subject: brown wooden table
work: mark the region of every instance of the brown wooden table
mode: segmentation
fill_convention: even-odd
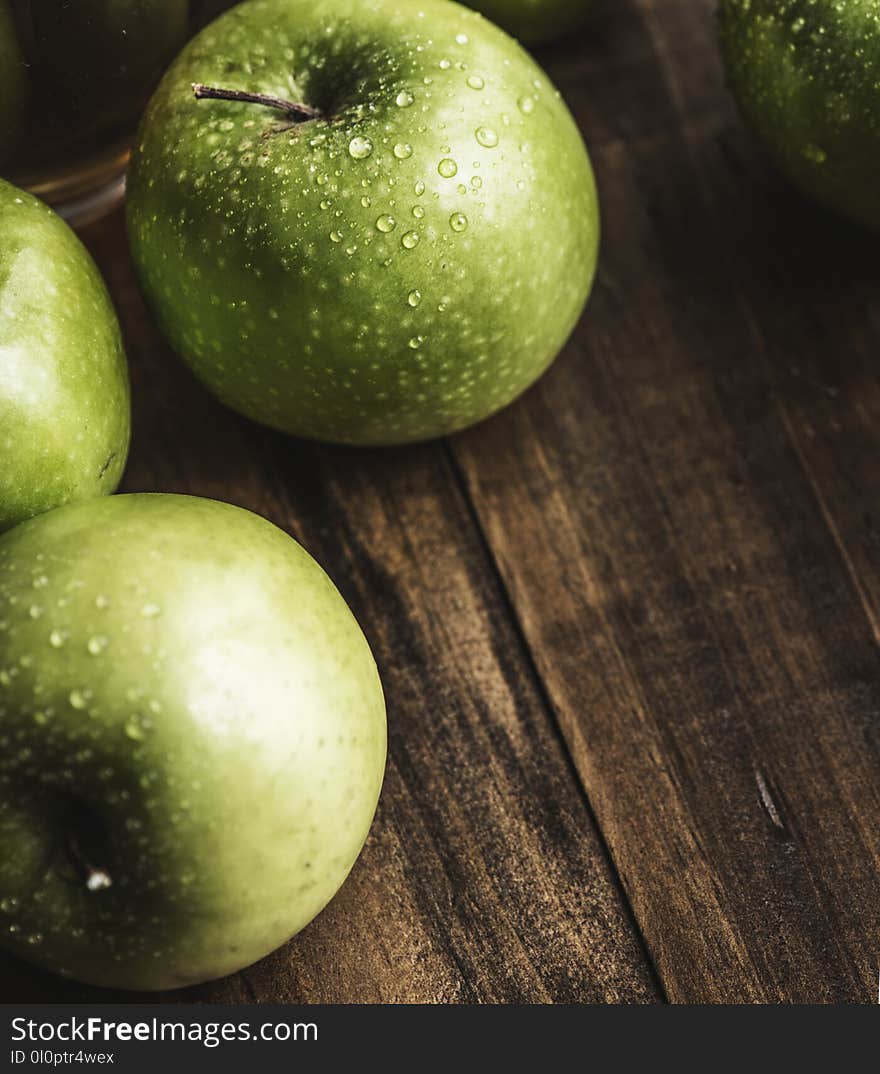
[[[87,232],[123,317],[133,378],[136,432],[124,489],[187,492],[231,500],[268,517],[300,539],[336,579],[375,648],[389,703],[390,757],[384,793],[369,842],[347,885],[326,911],[287,947],[237,976],[168,998],[204,1001],[875,1001],[880,953],[880,379],[880,259],[876,240],[806,204],[772,172],[739,124],[723,85],[710,0],[614,0],[605,24],[569,45],[540,54],[582,125],[598,175],[605,223],[601,269],[587,315],[552,371],[506,414],[449,441],[396,450],[357,451],[314,446],[267,432],[215,405],[162,344],[144,310],[128,262],[121,214]],[[109,993],[58,982],[8,958],[2,965],[4,1000],[106,999]]]

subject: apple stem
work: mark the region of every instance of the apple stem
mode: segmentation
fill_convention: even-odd
[[[226,100],[258,104],[284,112],[287,117],[297,123],[317,118],[322,114],[318,110],[307,105],[290,101],[271,95],[209,86],[199,83],[194,83],[192,87],[195,99],[209,99]]]

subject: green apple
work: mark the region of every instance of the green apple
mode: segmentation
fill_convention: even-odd
[[[28,86],[26,69],[10,0],[0,0],[0,164],[4,163],[11,155],[21,138],[26,125],[28,112]]]
[[[530,45],[544,44],[579,30],[604,4],[605,0],[466,0],[467,5],[479,11],[524,43]]]
[[[148,298],[171,344],[219,399],[252,418],[296,435],[357,444],[406,442],[446,434],[479,421],[510,402],[535,380],[556,356],[582,311],[595,272],[599,227],[596,193],[588,156],[573,119],[546,76],[514,41],[479,15],[446,0],[405,3],[389,0],[248,0],[211,24],[186,47],[154,94],[141,128],[130,171],[128,207],[131,247]],[[245,100],[211,99],[226,92]]]
[[[103,281],[91,258],[69,227],[43,203],[0,179],[0,460],[0,531],[24,519],[64,503],[110,493],[116,488],[125,464],[129,441],[130,417],[128,374],[118,323]]]
[[[805,193],[834,210],[873,229],[880,229],[880,0],[721,0],[719,11],[721,40],[730,85],[745,119],[786,176]]]
[[[376,806],[384,769],[386,734],[383,695],[370,649],[347,606],[324,572],[294,540],[266,521],[237,507],[193,497],[147,494],[110,497],[63,507],[24,523],[0,538],[0,943],[30,961],[86,982],[133,989],[165,989],[226,975],[266,955],[309,922],[338,890],[362,847]]]

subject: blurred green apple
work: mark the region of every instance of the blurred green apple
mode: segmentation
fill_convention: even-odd
[[[376,806],[384,769],[386,737],[383,695],[369,646],[341,596],[311,557],[286,534],[250,512],[210,500],[158,494],[116,496],[63,507],[22,524],[0,538],[0,944],[42,966],[94,984],[135,989],[166,989],[225,975],[261,958],[311,921],[341,885],[362,847]]]
[[[577,31],[605,4],[606,0],[462,0],[470,7],[481,12],[494,22],[524,43],[530,45],[544,44]]]
[[[43,203],[0,179],[0,458],[0,531],[24,519],[70,501],[111,493],[117,486],[126,461],[131,426],[127,366],[115,312],[96,266],[71,229]]]
[[[578,128],[546,76],[514,41],[476,13],[445,0],[401,4],[398,0],[247,0],[210,25],[183,50],[150,102],[132,158],[128,201],[130,241],[146,294],[171,344],[223,402],[256,420],[297,435],[360,444],[405,442],[447,434],[483,419],[514,399],[547,368],[576,324],[592,285],[600,226],[593,175]],[[194,99],[193,82],[201,95],[244,91],[249,100]]]
[[[719,11],[721,41],[730,85],[745,119],[785,175],[806,194],[839,213],[876,230],[880,227],[880,2],[874,0],[721,0]]]
[[[0,164],[6,162],[18,143],[27,124],[28,104],[28,87],[25,66],[10,0],[0,0]]]

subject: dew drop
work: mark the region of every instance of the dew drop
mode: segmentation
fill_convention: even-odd
[[[376,228],[381,232],[387,234],[394,230],[396,223],[395,218],[390,215],[386,214],[379,217],[376,221]]]
[[[407,143],[399,143],[394,146],[393,152],[395,157],[400,160],[405,160],[412,156],[413,150],[412,146]]]
[[[461,233],[466,230],[468,226],[468,220],[464,213],[456,212],[450,216],[450,225],[453,231]]]
[[[401,240],[401,245],[408,250],[414,249],[419,243],[419,236],[417,232],[413,231],[409,231],[404,234]]]
[[[523,95],[518,99],[517,103],[519,110],[525,115],[530,115],[533,111],[535,102],[533,97],[528,95]]]
[[[61,631],[56,629],[50,633],[49,638],[50,645],[55,648],[59,648],[63,646],[65,642],[65,636]]]
[[[74,688],[69,695],[69,702],[72,707],[77,710],[83,710],[89,702],[90,691],[78,688]]]
[[[415,205],[412,209],[412,215],[417,219],[422,219],[425,214],[424,208],[420,205]]]
[[[146,731],[139,716],[134,714],[126,723],[124,729],[126,736],[134,741],[143,741],[146,737]]]
[[[339,243],[342,239],[342,234],[337,230],[335,230],[330,232],[329,236],[331,241],[335,243]]]
[[[366,158],[370,156],[373,150],[373,144],[368,138],[361,136],[355,136],[349,141],[348,151],[351,157],[358,160]]]
[[[421,346],[425,339],[425,337],[421,335],[417,335],[410,338],[408,342],[409,349],[416,350]]]
[[[361,205],[365,208],[369,208],[371,204],[371,200],[369,196],[365,195],[361,199]]]
[[[414,102],[414,97],[412,93],[407,90],[401,90],[397,95],[395,99],[396,104],[398,107],[405,108],[411,106]]]
[[[482,90],[485,84],[483,78],[477,75],[470,75],[466,81],[468,86],[475,90]]]
[[[90,654],[94,656],[100,655],[107,648],[108,640],[104,635],[97,635],[90,638],[87,643],[87,649]]]
[[[414,308],[420,304],[422,297],[421,292],[417,289],[410,291],[407,297],[408,305]]]
[[[425,191],[425,184],[420,180],[415,183],[414,190],[416,196],[422,196]]]
[[[475,132],[475,138],[480,145],[487,148],[494,148],[498,143],[498,136],[496,132],[490,128],[484,127],[478,127]]]
[[[819,146],[811,143],[803,148],[803,155],[809,160],[818,164],[822,164],[826,162],[827,158],[827,153]]]
[[[36,619],[40,618],[43,614],[44,610],[41,606],[36,604],[32,604],[29,609],[29,615],[31,619]]]
[[[441,176],[445,178],[449,178],[454,177],[457,173],[457,164],[450,158],[443,158],[438,165],[438,171]]]
[[[18,899],[13,896],[9,896],[0,900],[0,911],[6,914],[12,914],[18,909]]]
[[[455,39],[456,43],[462,46],[467,45],[469,40],[467,34],[463,33],[457,34]]]

